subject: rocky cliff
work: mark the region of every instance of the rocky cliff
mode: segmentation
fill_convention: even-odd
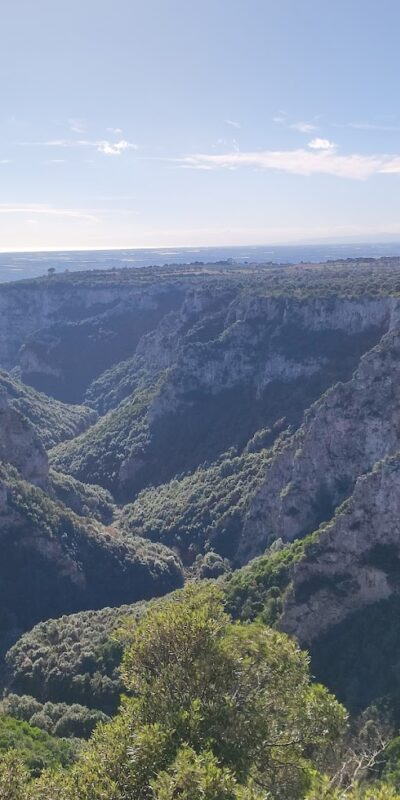
[[[370,470],[378,460],[397,450],[400,444],[400,399],[398,389],[400,377],[400,333],[397,328],[382,338],[381,342],[361,359],[359,367],[350,381],[333,386],[307,413],[303,424],[299,431],[285,442],[273,456],[265,474],[265,479],[251,502],[239,550],[248,555],[255,555],[270,541],[277,537],[287,541],[307,534],[316,529],[321,521],[329,519],[338,505],[351,494],[357,478]]]
[[[299,426],[304,410],[336,381],[348,379],[363,353],[370,349],[393,323],[397,313],[397,299],[359,299],[263,297],[256,292],[240,291],[233,295],[220,292],[219,302],[213,297],[213,309],[205,305],[204,296],[194,293],[187,297],[182,310],[164,318],[153,332],[140,339],[135,357],[93,384],[90,399],[101,410],[126,397],[87,433],[55,451],[52,457],[55,467],[78,478],[101,484],[112,491],[119,500],[129,500],[148,483],[160,483],[219,456],[231,446],[242,449],[259,428],[272,427],[284,417],[287,425]]]
[[[128,308],[133,312],[147,310],[151,312],[156,310],[163,297],[174,289],[174,281],[141,281],[134,271],[124,272],[99,272],[54,276],[46,278],[1,285],[0,290],[0,365],[8,370],[18,364],[20,347],[24,346],[23,355],[24,369],[28,372],[36,372],[39,364],[44,367],[45,361],[40,361],[40,342],[48,336],[48,345],[50,349],[54,347],[56,334],[50,330],[62,323],[78,324],[100,315],[123,314]],[[30,337],[33,337],[31,345],[27,345]],[[63,365],[59,364],[54,367],[60,369]]]
[[[10,405],[6,393],[0,392],[0,462],[8,463],[15,467],[24,479],[43,488],[47,488],[48,474],[48,460],[46,452],[32,424],[17,410]]]
[[[400,447],[400,261],[396,259],[281,268],[200,266],[59,276],[0,288],[0,364],[14,369],[12,377],[1,371],[0,442],[0,538],[3,561],[0,566],[0,600],[6,612],[6,628],[25,627],[47,615],[150,597],[181,585],[184,575],[192,577],[214,577],[248,564],[227,582],[227,607],[235,616],[278,624],[312,648],[314,665],[340,640],[349,654],[349,631],[359,630],[359,618],[382,620],[383,609],[400,609],[399,503]],[[394,664],[396,629],[392,619],[387,663]],[[379,693],[376,683],[369,700]]]
[[[372,471],[357,480],[353,494],[339,509],[331,522],[322,528],[316,541],[308,551],[305,557],[294,566],[292,577],[292,588],[285,603],[281,627],[285,630],[296,635],[302,643],[308,644],[327,630],[341,622],[350,614],[400,592],[400,454],[396,453],[375,465]]]

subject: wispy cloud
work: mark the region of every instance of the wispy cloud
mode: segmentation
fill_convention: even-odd
[[[139,150],[139,145],[124,139],[114,142],[108,140],[64,139],[55,139],[41,142],[29,142],[27,141],[19,142],[19,145],[27,147],[37,147],[35,146],[54,148],[91,148],[105,155],[119,155],[130,150]]]
[[[83,120],[81,119],[74,118],[70,118],[68,121],[69,126],[71,131],[75,133],[81,134],[86,132],[86,126]]]
[[[281,171],[297,175],[307,176],[320,174],[352,179],[364,180],[378,174],[400,174],[400,155],[366,155],[357,153],[345,155],[338,154],[335,149],[329,148],[312,150],[301,148],[296,150],[274,151],[240,152],[232,152],[224,154],[196,154],[187,156],[179,160],[182,167],[202,170],[250,168],[262,170],[272,170]]]
[[[318,130],[317,126],[312,122],[302,120],[298,121],[290,122],[289,118],[287,113],[282,111],[275,115],[271,120],[276,124],[281,125],[299,132],[305,134],[311,133]]]
[[[317,126],[315,124],[308,122],[301,121],[295,122],[290,124],[289,127],[297,131],[305,134],[313,132],[317,130]]]
[[[80,220],[81,221],[95,223],[99,222],[101,218],[112,217],[130,217],[137,216],[138,210],[130,208],[108,207],[84,208],[56,207],[49,203],[30,203],[10,204],[4,203],[0,205],[0,215],[7,215],[12,216],[25,215],[29,218],[36,219],[51,217]]]
[[[240,129],[241,126],[239,122],[229,119],[225,119],[225,124],[226,124],[237,129]]]
[[[0,215],[27,215],[54,217],[60,217],[80,220],[90,222],[98,222],[97,217],[92,213],[85,209],[57,208],[49,205],[41,204],[24,204],[20,205],[14,204],[0,204]]]
[[[336,144],[325,138],[316,137],[308,143],[308,147],[315,150],[332,150],[336,148]]]
[[[12,160],[10,159],[6,159],[6,158],[4,159],[0,159],[0,164],[2,165],[6,165],[12,163]]]

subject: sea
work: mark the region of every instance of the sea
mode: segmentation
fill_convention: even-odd
[[[117,268],[129,268],[201,262],[208,263],[229,262],[243,265],[260,263],[291,264],[303,262],[312,263],[349,258],[374,258],[394,256],[400,256],[400,242],[391,243],[343,244],[325,244],[275,246],[223,247],[191,247],[173,248],[77,251],[27,252],[0,253],[0,282],[6,282],[46,275],[49,269],[55,269],[58,274],[67,271],[81,271]]]

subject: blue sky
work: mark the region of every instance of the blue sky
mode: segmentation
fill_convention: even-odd
[[[0,250],[290,243],[321,240],[354,241],[400,239],[400,160],[399,49],[400,5],[397,0],[144,0],[2,0],[0,64]]]

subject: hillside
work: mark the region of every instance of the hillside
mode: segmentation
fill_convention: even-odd
[[[305,272],[306,286],[287,279],[286,295],[279,272],[270,290],[271,271],[253,275],[233,292],[230,284],[214,298],[212,282],[200,291],[190,292],[179,313],[167,315],[152,333],[144,336],[138,345],[134,361],[125,362],[93,385],[88,400],[107,413],[98,423],[72,442],[59,445],[50,455],[56,469],[101,485],[110,490],[118,501],[127,502],[148,484],[159,484],[218,458],[232,446],[241,451],[259,429],[267,427],[275,431],[283,427],[299,427],[304,411],[337,381],[349,379],[362,354],[371,349],[396,320],[398,302],[395,296],[352,296],[361,290],[356,282],[348,282],[349,297],[333,297],[334,281],[342,278],[341,291],[347,288],[343,272],[326,275],[326,297],[321,292],[321,273],[314,269]],[[369,286],[367,272],[365,290]]]
[[[45,448],[50,448],[62,441],[76,436],[96,421],[96,414],[90,409],[84,406],[68,405],[37,391],[26,385],[5,371],[0,370],[0,393],[6,397],[9,404],[23,414],[33,425]]]
[[[0,599],[2,610],[2,633],[14,629],[25,629],[47,617],[85,608],[97,608],[111,604],[116,605],[163,593],[180,585],[182,580],[179,562],[170,551],[158,545],[150,545],[142,539],[123,541],[113,528],[103,528],[95,521],[77,516],[66,507],[52,500],[45,492],[20,478],[17,472],[10,467],[2,466],[1,471],[0,535],[2,554],[0,573]]]
[[[226,614],[233,620],[287,633],[310,651],[312,672],[356,714],[374,704],[397,727],[400,714],[398,623],[399,589],[400,447],[400,259],[283,267],[207,265],[70,274],[0,286],[0,306],[7,317],[7,328],[0,323],[0,604],[1,683],[4,693],[0,714],[57,737],[89,737],[96,724],[115,714],[124,687],[120,664],[124,648],[132,644],[131,634],[115,637],[124,620],[145,618],[154,605],[144,602],[189,584],[217,583]]]
[[[116,605],[158,595],[182,584],[182,574],[179,561],[171,551],[161,546],[148,543],[137,537],[125,542],[112,526],[104,527],[98,520],[111,522],[114,512],[110,497],[101,488],[83,484],[49,470],[47,455],[40,436],[38,426],[33,424],[3,392],[1,396],[0,415],[0,538],[2,557],[0,561],[0,646],[1,652],[20,633],[37,622],[50,616],[87,608],[98,608],[108,604]]]

